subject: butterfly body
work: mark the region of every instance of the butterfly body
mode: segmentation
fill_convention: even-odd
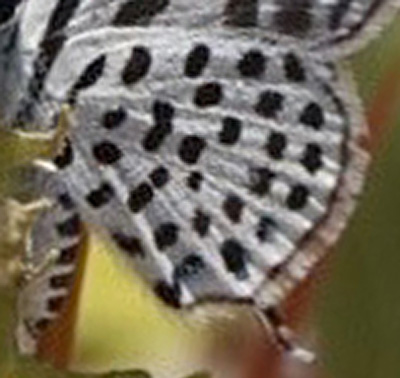
[[[189,2],[185,0],[140,2],[130,1],[51,1],[46,11],[40,10],[44,0],[28,0],[21,24],[21,65],[26,81],[11,107],[10,124],[37,125],[51,130],[66,102],[71,106],[68,122],[69,131],[62,149],[52,162],[53,170],[40,185],[44,194],[54,200],[56,208],[39,219],[32,235],[31,254],[38,255],[50,247],[61,251],[61,264],[68,265],[69,273],[74,271],[85,222],[94,224],[104,231],[164,302],[176,308],[194,305],[209,300],[245,301],[264,308],[278,305],[291,287],[308,273],[326,247],[335,240],[350,212],[368,159],[363,144],[366,132],[357,101],[336,65],[337,57],[350,51],[346,41],[353,43],[385,5],[395,3],[375,1],[324,2],[238,1]],[[67,274],[57,266],[37,283],[25,289],[29,298],[45,281],[39,306],[22,304],[22,327],[30,325],[21,340],[23,345],[29,334],[35,339],[43,319],[51,320],[58,313],[59,307],[42,308],[59,296],[48,281]],[[284,281],[280,293],[266,289]],[[36,25],[41,13],[46,13],[47,24]],[[52,238],[41,238],[48,226],[53,230]]]

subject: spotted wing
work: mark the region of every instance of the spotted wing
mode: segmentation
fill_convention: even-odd
[[[302,51],[282,47],[230,32],[212,33],[160,29],[148,30],[121,31],[118,38],[126,42],[95,56],[91,46],[102,46],[101,38],[110,39],[110,34],[99,35],[65,52],[65,61],[74,61],[74,53],[84,54],[93,61],[86,67],[55,66],[50,81],[68,83],[76,105],[70,138],[64,152],[54,160],[60,171],[58,176],[86,219],[102,227],[167,303],[175,306],[186,305],[210,298],[227,298],[233,300],[250,300],[263,283],[273,281],[288,261],[295,256],[300,245],[313,236],[319,224],[329,215],[343,178],[352,167],[348,166],[352,155],[358,153],[359,124],[336,79],[337,73],[330,67],[310,60]],[[94,75],[93,68],[101,62],[101,75]]]
[[[393,15],[400,5],[398,0],[269,0],[151,0],[144,2],[140,0],[99,0],[95,2],[88,0],[29,0],[26,5],[25,14],[22,20],[22,29],[27,46],[37,46],[42,48],[53,39],[67,39],[80,34],[94,31],[109,26],[119,28],[143,26],[165,27],[202,28],[219,27],[223,26],[239,28],[246,28],[274,34],[293,37],[298,40],[308,41],[313,48],[330,46],[343,43],[356,38],[368,28],[372,28],[373,21]]]
[[[41,270],[40,274],[26,280],[21,286],[18,301],[18,324],[16,332],[16,337],[20,353],[31,355],[36,353],[41,338],[63,311],[66,310],[71,300],[71,292],[78,279],[77,279],[79,259],[85,243],[84,226],[73,201],[59,182],[55,185],[51,177],[46,174],[47,178],[45,186],[40,189],[53,198],[55,205],[42,213],[35,222],[32,231],[32,235],[26,255],[26,264]]]
[[[260,28],[289,38],[288,41],[304,42],[308,49],[326,53],[333,48],[341,55],[353,51],[355,47],[359,47],[360,42],[376,35],[382,22],[395,14],[400,4],[397,0],[335,0],[331,1],[317,0],[277,0],[273,1],[261,1],[259,15]]]
[[[331,1],[315,0],[205,0],[201,1],[187,0],[100,0],[29,0],[26,4],[21,23],[21,42],[24,55],[24,70],[27,76],[25,94],[21,100],[15,116],[19,124],[40,125],[44,128],[51,128],[54,112],[64,99],[54,99],[51,92],[44,91],[48,77],[53,67],[70,41],[108,31],[126,29],[131,27],[150,28],[178,28],[192,30],[234,30],[239,34],[251,35],[255,38],[268,38],[275,43],[286,45],[301,44],[303,49],[313,52],[316,59],[333,60],[332,52],[339,56],[354,51],[353,44],[359,45],[362,35],[377,35],[372,29],[381,24],[373,21],[395,14],[399,4],[399,0],[335,0]],[[48,108],[38,110],[39,102],[45,102]],[[109,47],[112,41],[105,44]],[[370,33],[366,33],[366,29],[370,29]]]

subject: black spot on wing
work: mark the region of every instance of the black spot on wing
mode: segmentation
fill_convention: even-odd
[[[51,325],[52,321],[51,319],[46,318],[42,318],[35,323],[34,327],[36,331],[37,332],[41,333],[43,332]]]
[[[118,108],[107,111],[103,116],[103,120],[102,124],[105,129],[111,130],[119,127],[127,118],[127,113],[126,109],[122,107],[118,107]]]
[[[276,175],[276,174],[266,167],[259,167],[250,169],[250,191],[255,194],[259,196],[263,196],[268,194],[270,190],[272,182]]]
[[[117,232],[112,234],[112,238],[118,247],[120,248],[130,256],[133,257],[145,257],[145,252],[143,247],[140,241],[137,237],[133,236],[121,232]]]
[[[58,234],[63,237],[73,237],[79,235],[79,234],[81,230],[81,226],[80,217],[76,214],[75,214],[63,221],[57,224],[56,227]]]
[[[215,82],[209,82],[198,87],[195,94],[194,98],[194,102],[198,107],[203,108],[218,105],[221,101],[223,96],[223,92],[222,87],[219,83]]]
[[[174,273],[174,279],[177,281],[182,280],[189,279],[198,275],[206,268],[205,262],[203,260],[199,255],[195,254],[191,254],[182,259],[182,260],[176,267]]]
[[[175,245],[178,241],[179,231],[179,227],[175,224],[171,222],[160,224],[154,232],[154,239],[157,246],[160,251],[164,250]]]
[[[153,115],[155,124],[159,126],[165,125],[169,125],[171,123],[175,113],[175,109],[174,108],[170,103],[166,102],[159,101],[155,101],[153,107]]]
[[[43,38],[39,46],[39,53],[33,64],[33,73],[29,81],[27,98],[22,107],[19,111],[17,117],[18,120],[24,120],[25,117],[29,117],[34,103],[31,101],[38,99],[43,88],[47,76],[66,40],[63,30],[73,16],[81,1],[82,0],[65,0],[58,1],[56,6],[50,17],[49,21],[46,27]]]
[[[324,112],[321,106],[315,102],[309,102],[303,110],[300,116],[300,122],[304,125],[312,128],[318,130],[324,125],[325,121],[325,117]]]
[[[201,187],[201,185],[204,179],[203,175],[199,172],[197,171],[191,172],[187,179],[187,186],[192,190],[196,192],[200,191]]]
[[[226,198],[223,203],[222,207],[225,214],[232,223],[238,223],[240,222],[244,206],[244,203],[242,199],[236,195],[232,194],[231,194],[226,197]]]
[[[225,117],[222,121],[222,129],[219,133],[218,137],[221,144],[228,145],[233,145],[239,141],[242,128],[242,124],[240,120],[234,117]]]
[[[297,211],[303,209],[307,204],[310,193],[308,188],[303,185],[299,184],[293,187],[287,198],[286,202],[289,209],[292,210]]]
[[[145,77],[149,71],[151,66],[152,60],[150,52],[146,47],[142,46],[137,46],[132,49],[131,55],[125,64],[125,66],[121,74],[121,79],[125,85],[132,85],[136,83]]]
[[[66,37],[62,34],[58,34],[50,38],[43,40],[40,47],[40,52],[37,58],[34,63],[34,72],[28,86],[28,92],[30,96],[34,99],[38,99],[43,88],[45,80],[47,76],[49,71],[57,57],[63,46],[65,42]]]
[[[267,64],[266,58],[263,53],[259,50],[253,49],[244,54],[240,61],[238,63],[237,68],[239,72],[243,77],[248,78],[258,78],[264,74],[266,69],[266,62]]]
[[[282,133],[278,132],[272,132],[269,137],[267,142],[265,146],[265,148],[269,156],[273,159],[274,159],[278,160],[283,158],[284,156],[284,152],[287,146],[287,140],[286,136]]]
[[[65,274],[57,275],[51,277],[49,281],[50,287],[53,289],[67,288],[70,287],[73,282],[74,278],[74,275],[70,273]]]
[[[92,151],[93,149],[93,155],[98,163],[102,165],[111,165],[117,163],[121,159],[123,155],[121,150],[114,143],[105,140],[94,145]]]
[[[273,21],[274,29],[279,33],[299,38],[305,38],[313,25],[312,6],[312,1],[308,0],[290,0],[288,1],[283,1],[278,10],[274,15]]]
[[[186,60],[185,69],[185,76],[190,78],[194,78],[198,77],[202,74],[208,63],[210,58],[211,53],[209,47],[203,44],[199,44],[194,47],[192,51],[190,51]]]
[[[128,0],[121,6],[116,15],[113,21],[113,25],[118,26],[125,26],[146,25],[150,23],[152,18],[163,11],[169,4],[170,0]]]
[[[322,156],[323,152],[321,148],[318,144],[313,143],[309,143],[306,147],[304,154],[301,160],[301,162],[306,169],[311,173],[315,173],[316,172],[321,168],[322,168],[323,164]]]
[[[265,215],[261,217],[260,218],[259,223],[258,223],[256,231],[256,236],[260,242],[263,242],[268,241],[271,236],[271,233],[276,226],[276,225],[275,221],[270,217]]]
[[[96,84],[96,82],[100,79],[103,74],[107,58],[106,59],[106,55],[102,54],[87,65],[79,77],[70,90],[68,97],[68,101],[71,103],[74,103],[79,92],[88,88]]]
[[[180,144],[178,153],[181,160],[188,165],[192,165],[197,163],[200,157],[202,152],[206,146],[206,143],[204,139],[194,135],[185,137],[184,137]]]
[[[87,194],[86,199],[86,200],[90,206],[96,209],[97,209],[107,204],[111,201],[114,196],[115,193],[113,188],[109,183],[105,182],[104,182],[96,189]]]
[[[79,244],[75,244],[64,248],[59,251],[59,256],[56,262],[56,264],[61,265],[70,265],[74,263],[78,257],[79,249],[80,251],[80,246]],[[70,235],[73,236],[75,235]]]
[[[172,284],[167,283],[167,282],[162,280],[157,283],[154,288],[155,294],[166,304],[172,307],[177,308],[181,307],[181,289],[178,283],[176,282]]]
[[[234,274],[238,280],[244,280],[248,278],[248,273],[246,264],[248,259],[248,252],[237,240],[233,239],[226,239],[221,246],[220,251],[226,267],[228,271]]]
[[[64,296],[57,296],[49,299],[48,298],[47,305],[47,310],[52,313],[59,313],[66,302],[66,297]]]
[[[306,79],[306,74],[305,69],[302,62],[298,56],[296,54],[292,53],[288,53],[284,58],[284,65],[285,75],[287,79],[288,80],[294,82],[304,82]]]
[[[57,199],[58,202],[63,209],[68,211],[74,209],[75,205],[75,204],[69,193],[65,192],[59,195]]]
[[[149,152],[155,152],[161,147],[167,136],[171,134],[173,130],[173,123],[172,123],[175,111],[172,105],[166,102],[159,101],[155,101],[153,107],[153,111],[154,125],[145,136],[142,142],[142,145],[145,150]]]
[[[225,24],[230,26],[243,27],[253,27],[257,26],[258,22],[258,12],[259,0],[229,0],[225,9]]]
[[[47,26],[45,34],[45,38],[50,36],[61,30],[66,26],[81,2],[81,0],[64,0],[62,1],[58,1],[56,7],[53,12],[49,22]]]
[[[152,200],[154,196],[153,189],[149,184],[145,183],[141,183],[135,188],[130,192],[128,200],[128,205],[130,209],[133,213],[137,213],[143,210]]]
[[[155,169],[150,173],[149,177],[155,187],[159,189],[163,187],[168,183],[169,179],[170,179],[168,170],[163,166],[160,166]]]
[[[256,112],[263,117],[268,118],[277,118],[278,112],[282,110],[284,100],[284,96],[280,93],[272,90],[268,90],[261,93],[259,97],[258,101],[255,107]]]
[[[211,217],[200,209],[196,209],[195,214],[192,220],[192,226],[194,231],[201,237],[205,237],[208,233],[211,221]]]

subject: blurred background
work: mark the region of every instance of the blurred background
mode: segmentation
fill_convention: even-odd
[[[242,310],[223,309],[215,321],[209,321],[206,313],[177,315],[159,304],[137,278],[133,277],[107,243],[95,234],[91,235],[88,251],[82,259],[83,274],[69,309],[41,344],[41,362],[18,356],[13,337],[15,323],[17,288],[11,284],[0,287],[0,378],[46,378],[91,377],[105,372],[131,369],[131,373],[115,373],[103,377],[170,378],[303,378],[400,378],[400,21],[399,17],[382,36],[347,64],[353,72],[366,108],[371,125],[373,160],[366,187],[354,217],[340,242],[312,276],[310,280],[293,295],[286,307],[288,319],[299,331],[305,344],[314,344],[320,358],[315,367],[304,367],[282,358],[263,338],[253,319]],[[18,184],[11,174],[16,167],[37,153],[37,146],[2,138],[2,149],[0,153],[0,189],[2,198],[18,190]],[[0,256],[9,256],[12,252],[9,246],[1,242]],[[66,367],[81,372],[66,374],[61,370]]]

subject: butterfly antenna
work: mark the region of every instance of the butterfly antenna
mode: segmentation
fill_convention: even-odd
[[[302,363],[311,364],[315,362],[316,358],[313,352],[304,348],[297,343],[295,334],[291,329],[286,326],[282,315],[276,307],[269,307],[264,309],[256,308],[256,314],[258,319],[261,323],[273,337],[276,343],[283,351]]]

